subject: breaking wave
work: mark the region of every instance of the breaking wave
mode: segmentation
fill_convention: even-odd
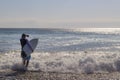
[[[28,69],[29,70],[39,70],[43,71],[60,72],[64,72],[81,73],[103,73],[116,71],[120,71],[120,56],[119,52],[114,52],[116,53],[110,52],[93,51],[82,51],[80,52],[58,52],[54,53],[42,52],[36,52],[32,54],[32,59],[31,57],[30,63]],[[22,60],[20,56],[20,51],[15,51],[11,52],[3,54],[0,55],[0,70],[5,70],[9,69],[16,70],[22,70],[23,68],[22,64]]]

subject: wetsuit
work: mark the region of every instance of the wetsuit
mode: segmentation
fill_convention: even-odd
[[[28,40],[26,39],[20,39],[21,47],[22,47],[21,52],[21,57],[26,60],[29,60],[31,56],[29,55],[28,57],[26,54],[23,50],[23,48],[25,45],[26,43],[27,45]]]

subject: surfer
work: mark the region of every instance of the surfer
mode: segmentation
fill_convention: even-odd
[[[33,50],[30,44],[29,43],[28,39],[25,38],[30,36],[23,33],[20,40],[21,46],[21,56],[23,61],[23,65],[27,68],[29,63],[29,61],[31,57],[31,55],[27,56],[25,52],[23,50],[23,46],[24,48],[25,44],[28,44],[32,51],[33,51]]]

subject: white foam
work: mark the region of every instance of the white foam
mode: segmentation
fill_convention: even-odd
[[[65,72],[82,73],[88,73],[101,72],[105,72],[120,71],[120,66],[119,66],[120,61],[119,60],[120,56],[119,52],[112,53],[112,52],[92,51],[84,51],[86,52],[80,51],[82,52],[66,52],[50,53],[33,53],[30,62],[28,69],[29,70],[37,70],[57,72]],[[21,69],[22,60],[20,56],[20,52],[11,52],[3,55],[0,55],[0,70],[5,69],[13,69],[11,70],[17,69]]]

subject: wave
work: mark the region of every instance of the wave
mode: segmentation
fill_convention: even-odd
[[[104,34],[119,34],[120,32],[120,28],[72,28],[68,30],[72,31],[71,30],[74,32],[92,32]]]
[[[44,52],[38,53],[36,52],[32,54],[32,59],[31,57],[30,63],[28,69],[29,70],[36,70],[56,72],[64,72],[81,73],[98,73],[107,72],[120,71],[120,59],[119,61],[120,56],[119,52],[114,52],[116,53],[110,52],[93,51],[82,51],[80,52],[64,52],[52,53]],[[21,70],[23,68],[22,65],[22,60],[20,56],[20,52],[19,51],[11,52],[3,54],[0,55],[0,70],[12,69],[13,70]]]

